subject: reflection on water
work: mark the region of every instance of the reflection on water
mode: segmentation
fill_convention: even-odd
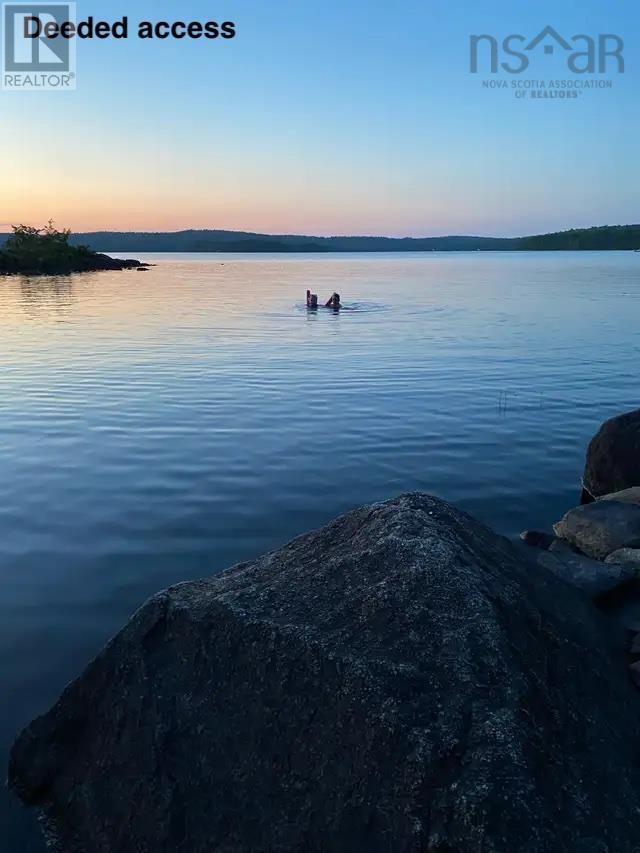
[[[147,595],[168,584],[210,573],[268,550],[356,505],[410,489],[424,489],[454,501],[507,534],[553,522],[577,496],[584,446],[602,419],[637,404],[639,263],[634,253],[464,254],[430,253],[426,255],[358,256],[168,257],[144,275],[119,272],[50,279],[0,279],[0,645],[1,693],[10,697],[0,717],[0,743],[4,752],[18,728],[47,705]],[[42,850],[31,826],[2,794],[0,833],[10,851]],[[340,312],[305,310],[306,288],[321,295],[339,291],[345,306]]]
[[[316,314],[319,312],[326,312],[332,314],[338,314],[341,312],[364,312],[369,313],[379,311],[387,310],[389,306],[377,303],[362,301],[354,301],[354,302],[342,304],[339,309],[328,308],[324,306],[313,307],[307,306],[303,303],[300,303],[295,306],[297,310],[305,311],[311,314]]]
[[[22,309],[27,316],[33,318],[40,312],[44,312],[55,320],[64,322],[73,304],[74,298],[72,276],[55,276],[27,277],[18,278],[19,283]],[[0,279],[0,287],[4,280]]]

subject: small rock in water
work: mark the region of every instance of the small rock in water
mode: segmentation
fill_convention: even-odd
[[[631,645],[630,651],[632,655],[640,655],[640,633],[637,633],[634,638]]]
[[[556,538],[551,534],[545,532],[534,530],[526,530],[519,534],[524,543],[530,546],[548,550]]]
[[[602,561],[611,553],[621,548],[640,546],[640,505],[607,500],[599,501],[572,509],[553,527],[557,536],[566,540],[588,556]]]

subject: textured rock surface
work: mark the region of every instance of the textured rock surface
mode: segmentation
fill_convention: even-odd
[[[561,579],[580,590],[593,599],[597,598],[631,581],[637,580],[640,576],[640,565],[636,567],[625,564],[611,564],[602,562],[577,553],[566,543],[560,540],[548,551],[542,551],[537,557],[537,563]]]
[[[640,505],[610,501],[598,501],[571,510],[553,527],[556,535],[572,544],[585,554],[595,559],[604,560],[610,553],[621,548],[640,546]]]
[[[612,500],[624,503],[640,504],[640,486],[636,486],[621,491],[608,494],[597,499],[599,500]]]
[[[639,845],[640,768],[636,748],[640,703],[629,676],[622,639],[617,647],[604,616],[568,585],[523,559],[511,544],[455,508],[425,495],[411,494],[353,512],[267,556],[208,580],[178,585],[150,599],[48,713],[26,728],[13,747],[9,783],[25,802],[41,809],[50,838],[62,853],[185,853],[293,851],[392,853],[549,853],[632,853]]]
[[[606,563],[621,563],[640,568],[640,548],[621,548],[608,555],[606,559]]]
[[[594,498],[640,485],[640,409],[610,419],[605,422],[589,444],[583,480],[586,488]]]

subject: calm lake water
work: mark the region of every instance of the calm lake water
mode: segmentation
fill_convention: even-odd
[[[585,445],[603,419],[639,405],[640,256],[632,253],[431,253],[415,255],[247,256],[146,256],[158,264],[148,273],[122,272],[47,279],[0,279],[0,696],[0,750],[3,760],[18,729],[48,705],[147,596],[172,583],[207,575],[273,548],[359,504],[417,488],[447,498],[511,537],[527,526],[546,527],[577,501]],[[0,833],[8,851],[41,851],[33,820],[2,793]],[[342,294],[345,311],[308,313],[303,302],[307,286],[325,300],[335,289]]]

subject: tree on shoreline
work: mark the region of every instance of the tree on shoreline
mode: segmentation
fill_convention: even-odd
[[[87,247],[70,245],[69,240],[72,232],[68,229],[57,230],[52,219],[43,229],[23,224],[12,226],[13,234],[7,241],[0,255],[0,271],[7,272],[57,273],[64,272],[90,257],[91,253]]]
[[[75,246],[70,243],[71,233],[69,229],[57,230],[52,219],[43,229],[23,224],[12,226],[13,233],[0,252],[0,274],[51,275],[65,275],[74,272],[127,269],[141,266],[137,260],[121,261],[93,251],[84,245]]]

